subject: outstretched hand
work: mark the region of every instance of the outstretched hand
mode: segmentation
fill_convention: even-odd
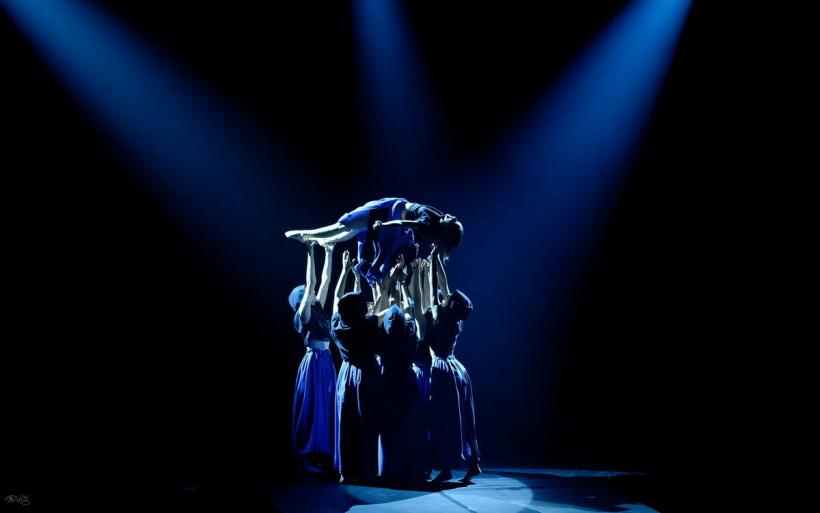
[[[316,245],[317,245],[316,241],[312,240],[309,240],[305,242],[306,247],[306,251],[311,254],[313,253]]]
[[[372,227],[374,231],[375,231],[379,230],[382,226],[382,221],[378,220],[374,222]]]
[[[426,258],[421,258],[419,259],[418,260],[418,268],[419,268],[421,272],[426,272],[429,268],[430,261]]]
[[[343,252],[342,259],[342,266],[344,271],[346,271],[350,269],[352,265],[351,259],[350,257],[350,253],[347,249]]]
[[[438,259],[439,255],[439,245],[435,243],[431,244],[431,249],[430,253],[427,258],[428,269],[432,270],[434,265]]]
[[[391,269],[389,275],[391,279],[395,279],[398,273],[402,271],[405,267],[404,256],[400,254],[396,259],[396,263],[394,265]]]

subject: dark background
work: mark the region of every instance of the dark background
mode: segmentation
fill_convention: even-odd
[[[0,11],[0,33],[5,69],[3,119],[11,131],[4,136],[4,214],[6,230],[6,316],[10,327],[3,360],[10,447],[4,459],[20,483],[34,484],[47,476],[96,476],[170,486],[241,479],[265,482],[290,471],[289,436],[293,379],[304,348],[292,328],[286,296],[303,278],[303,251],[280,235],[284,229],[328,223],[359,203],[386,195],[411,195],[405,188],[368,168],[358,101],[350,8],[344,3],[293,2],[273,7],[110,1],[104,6],[224,95],[302,161],[301,171],[286,176],[293,199],[312,205],[312,219],[293,219],[284,207],[277,222],[275,272],[263,297],[245,294],[155,203],[6,16]],[[720,304],[721,245],[726,239],[714,212],[714,198],[728,181],[722,173],[733,158],[715,155],[730,114],[721,103],[732,88],[720,75],[732,54],[719,50],[702,4],[693,4],[670,71],[628,179],[588,269],[567,294],[561,340],[543,339],[535,318],[511,319],[508,312],[482,312],[479,303],[475,315],[499,315],[499,322],[531,323],[528,340],[484,340],[467,326],[457,353],[474,377],[479,435],[486,463],[627,469],[667,474],[689,456],[710,415],[697,400],[705,379],[704,352],[722,335],[710,327]],[[404,9],[447,120],[446,160],[456,162],[491,145],[626,2],[561,2],[562,6],[428,2],[406,5]],[[449,171],[464,180],[482,180],[465,165]],[[499,360],[515,357],[516,365],[498,365]],[[454,283],[469,293],[475,283]],[[485,251],[504,250],[489,240]],[[455,254],[452,266],[469,255]],[[410,198],[424,202],[423,191]]]

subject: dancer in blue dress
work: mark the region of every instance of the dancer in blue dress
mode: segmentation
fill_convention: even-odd
[[[476,435],[475,410],[471,381],[466,369],[453,354],[456,342],[464,323],[472,311],[472,304],[465,294],[458,290],[450,292],[437,250],[432,252],[431,291],[438,291],[440,283],[444,299],[440,302],[438,292],[431,293],[431,309],[423,316],[420,327],[433,352],[431,373],[430,408],[430,432],[433,466],[441,471],[434,481],[441,482],[452,478],[452,468],[460,466],[466,462],[469,468],[462,481],[467,482],[481,471],[479,466],[480,454]]]
[[[456,217],[429,206],[411,202],[403,198],[388,197],[369,202],[344,215],[335,224],[312,230],[293,230],[286,232],[285,236],[301,241],[313,240],[322,244],[344,241],[357,238],[358,252],[355,271],[365,277],[372,286],[384,277],[398,254],[403,254],[406,262],[410,262],[417,257],[415,244],[420,244],[418,249],[424,257],[435,243],[446,258],[451,249],[460,244],[463,234],[463,227]]]
[[[292,432],[292,452],[300,457],[299,466],[305,471],[317,472],[323,470],[315,464],[332,457],[334,449],[334,400],[336,373],[329,348],[331,336],[329,320],[323,310],[328,292],[333,250],[333,244],[325,245],[325,258],[319,291],[314,292],[316,280],[314,260],[314,242],[306,245],[307,253],[306,283],[294,288],[289,297],[289,302],[294,311],[294,328],[302,336],[306,351],[297,372],[293,403]]]
[[[426,427],[423,412],[423,394],[420,382],[420,371],[412,364],[417,345],[415,322],[412,316],[412,308],[406,288],[395,290],[395,283],[400,277],[400,273],[392,273],[384,279],[387,289],[394,289],[393,298],[401,297],[401,309],[398,303],[392,305],[383,315],[383,333],[379,350],[380,361],[382,370],[383,396],[380,419],[380,459],[379,474],[384,481],[392,483],[417,483],[423,481],[427,462],[425,455],[426,439]],[[392,293],[384,290],[382,297]]]
[[[362,292],[349,292],[339,298],[331,323],[333,336],[342,358],[342,362],[337,379],[335,405],[336,433],[334,465],[340,476],[340,482],[347,482],[374,479],[377,471],[379,390],[381,378],[376,356],[376,352],[380,334],[377,317],[368,315],[368,305]]]

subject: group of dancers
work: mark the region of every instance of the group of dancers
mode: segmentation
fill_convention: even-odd
[[[285,236],[304,243],[307,255],[306,283],[293,289],[288,300],[294,311],[294,328],[303,338],[307,350],[298,370],[294,398],[292,435],[293,449],[304,469],[315,470],[322,456],[331,460],[341,482],[383,481],[397,483],[443,482],[452,479],[452,469],[466,465],[465,483],[480,472],[473,394],[469,374],[454,354],[455,344],[472,309],[472,302],[462,291],[450,289],[444,266],[450,251],[462,241],[463,227],[457,218],[438,209],[399,198],[385,198],[367,203],[342,216],[335,224],[316,229],[288,231]],[[331,308],[328,299],[335,243],[357,239],[357,257],[345,250]],[[323,246],[325,254],[321,280],[316,288],[315,246]],[[330,350],[331,339],[343,360],[337,376]],[[372,301],[368,301],[361,282],[366,281]],[[351,272],[354,276],[354,289],[346,291]]]

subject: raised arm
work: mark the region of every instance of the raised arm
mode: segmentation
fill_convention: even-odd
[[[381,284],[377,283],[374,285],[370,285],[372,296],[374,303],[374,304],[378,302],[381,294]]]
[[[338,303],[340,299],[345,293],[346,284],[349,273],[352,268],[352,264],[349,251],[345,250],[342,256],[342,266],[341,273],[337,282],[335,289],[333,307],[333,313],[338,313]]]
[[[422,295],[423,291],[422,286],[423,275],[422,270],[422,264],[423,260],[416,258],[411,264],[413,274],[410,281],[409,290],[409,294],[412,301],[414,310],[421,314],[423,313],[423,307],[424,301]]]
[[[426,259],[421,259],[419,263],[419,285],[420,291],[418,308],[420,309],[422,316],[430,307],[430,282],[429,277],[430,261]]]
[[[375,221],[373,225],[373,230],[378,230],[383,227],[408,227],[413,228],[420,225],[425,224],[417,220],[394,220],[392,221],[383,222],[381,221]]]
[[[404,303],[405,299],[404,294],[404,290],[402,286],[406,280],[407,273],[407,269],[403,255],[398,255],[395,265],[391,268],[390,273],[391,283],[389,284],[390,302],[391,305],[395,304],[404,310]]]
[[[416,335],[419,340],[424,340],[426,333],[426,319],[424,315],[425,311],[423,307],[424,303],[422,282],[425,277],[422,271],[424,259],[417,259],[412,262],[411,266],[414,272],[411,280],[409,294],[413,302],[412,314],[416,323]]]
[[[391,269],[387,276],[378,284],[381,288],[379,296],[375,302],[373,311],[375,315],[379,316],[380,325],[382,321],[382,316],[387,309],[391,306],[390,300],[394,293],[396,282],[402,275],[401,271],[404,266],[404,258],[400,254],[395,264]]]
[[[375,301],[373,310],[374,314],[381,314],[390,307],[390,288],[393,286],[391,277],[387,276],[377,283],[377,286],[380,290],[378,297]]]
[[[402,281],[399,286],[400,288],[402,304],[401,306],[404,313],[409,313],[411,316],[414,315],[414,301],[411,297],[408,286]]]
[[[310,307],[314,299],[314,291],[316,279],[314,256],[314,252],[315,242],[307,242],[306,247],[307,257],[305,287],[304,295],[297,311],[302,323],[305,324],[310,321]]]
[[[443,292],[446,299],[450,296],[450,291],[446,274],[440,253],[436,251],[435,259],[437,260],[437,276],[439,287]]]
[[[361,292],[361,277],[358,273],[354,273],[354,292]],[[356,260],[354,259],[351,263],[351,268],[356,264]]]
[[[439,297],[438,292],[439,286],[438,279],[439,273],[438,269],[440,264],[440,260],[438,256],[438,248],[436,245],[431,252],[431,264],[432,266],[429,273],[430,295],[429,300],[432,313],[434,319],[438,319]]]
[[[317,298],[322,307],[326,306],[326,301],[329,289],[332,270],[332,256],[335,243],[326,243],[324,247],[325,249],[325,254],[321,281],[317,293]]]
[[[373,308],[373,315],[377,315],[379,324],[381,327],[383,320],[383,316],[385,312],[390,307],[390,303],[389,299],[390,295],[388,290],[382,290],[377,300],[375,300]],[[387,282],[391,281],[389,277],[385,277],[381,282]],[[386,285],[385,289],[386,287],[390,285]]]

